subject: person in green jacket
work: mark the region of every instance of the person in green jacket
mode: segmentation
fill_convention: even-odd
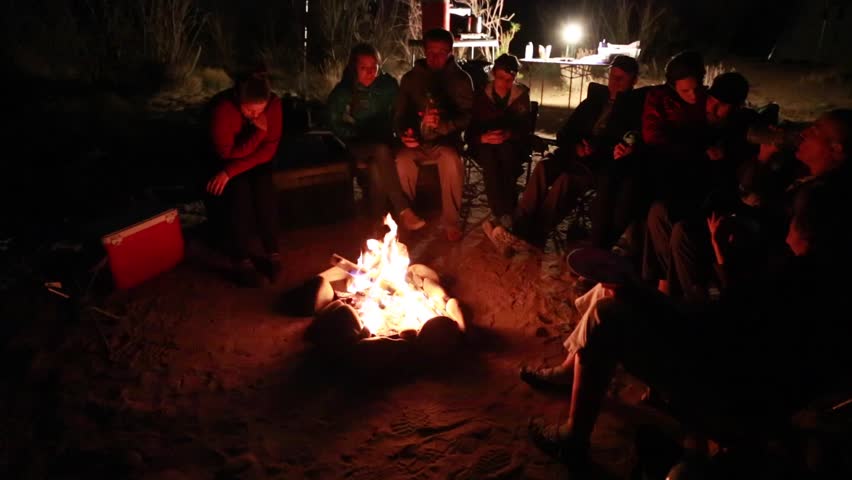
[[[347,66],[341,80],[329,95],[328,102],[330,127],[335,135],[345,143],[356,164],[367,166],[368,178],[367,189],[371,204],[371,211],[377,215],[386,213],[388,198],[396,214],[408,208],[408,200],[403,193],[396,168],[392,149],[393,133],[391,117],[393,105],[398,91],[398,84],[394,78],[380,70],[381,57],[376,48],[368,44],[359,44],[352,48]]]

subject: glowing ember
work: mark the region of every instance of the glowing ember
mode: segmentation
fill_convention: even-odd
[[[431,296],[413,284],[407,276],[410,262],[407,247],[397,240],[397,225],[388,213],[384,221],[390,230],[381,241],[373,239],[367,240],[367,250],[360,255],[357,263],[359,272],[353,274],[347,286],[348,293],[365,327],[374,335],[389,336],[408,330],[419,331],[423,324],[434,317],[447,316],[447,299],[439,292],[433,292]]]

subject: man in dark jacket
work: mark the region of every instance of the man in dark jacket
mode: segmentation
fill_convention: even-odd
[[[513,223],[513,233],[534,244],[542,245],[548,234],[574,206],[581,195],[595,184],[595,173],[612,153],[614,146],[624,133],[618,130],[629,123],[631,97],[626,93],[632,90],[638,78],[639,66],[635,59],[625,56],[617,56],[613,61],[610,71],[607,86],[597,85],[589,88],[589,96],[579,105],[559,131],[557,137],[558,148],[552,158],[541,161],[534,170],[516,211]],[[498,235],[502,233],[497,226]]]
[[[461,239],[460,216],[463,182],[463,166],[459,151],[461,146],[461,134],[467,128],[471,118],[473,99],[473,89],[470,76],[459,67],[452,54],[454,39],[451,33],[442,29],[434,29],[424,33],[424,47],[426,58],[417,61],[413,69],[403,76],[395,105],[394,124],[403,146],[396,156],[396,163],[403,190],[410,200],[415,198],[419,166],[425,162],[437,162],[441,186],[442,208],[442,219],[448,240],[456,241]],[[400,218],[404,227],[409,228],[421,224],[414,212],[409,209],[401,213]]]

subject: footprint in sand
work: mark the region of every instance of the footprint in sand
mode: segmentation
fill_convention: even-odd
[[[503,448],[492,448],[480,454],[472,466],[458,472],[454,475],[449,476],[454,480],[471,480],[496,479],[509,478],[516,474],[521,465],[513,459],[512,453],[508,450]]]
[[[396,459],[395,463],[400,473],[410,476],[424,473],[426,469],[437,464],[446,457],[450,447],[450,441],[439,437],[434,437],[417,444],[408,444],[395,455]]]
[[[397,478],[399,473],[395,467],[391,465],[384,465],[376,467],[372,466],[359,467],[356,469],[345,472],[343,478],[347,480],[367,480],[386,479]]]
[[[471,419],[470,412],[459,410],[448,410],[434,404],[418,404],[418,408],[404,408],[399,415],[390,422],[390,428],[392,433],[398,436],[408,436],[416,433],[422,437],[430,436],[453,430],[468,423]]]
[[[397,417],[390,422],[390,428],[392,433],[398,436],[409,436],[415,434],[419,428],[430,425],[430,419],[428,414],[422,410],[406,409]]]
[[[474,422],[465,426],[450,442],[450,452],[460,454],[471,454],[486,443],[492,432],[492,428],[490,424],[479,422]]]

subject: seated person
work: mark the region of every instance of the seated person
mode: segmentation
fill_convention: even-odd
[[[732,72],[717,76],[706,96],[706,123],[703,141],[695,140],[694,148],[705,148],[704,155],[681,161],[691,164],[691,171],[681,170],[677,179],[680,192],[674,197],[657,199],[649,210],[646,226],[645,256],[643,261],[644,275],[650,280],[656,280],[661,292],[682,294],[691,299],[702,299],[706,293],[710,254],[704,219],[706,215],[701,206],[712,191],[729,189],[736,183],[734,171],[747,159],[749,148],[745,139],[749,124],[754,122],[756,113],[744,107],[749,88],[747,80],[739,73]]]
[[[693,51],[684,51],[672,57],[666,65],[666,83],[648,91],[642,115],[642,138],[647,151],[645,157],[647,161],[648,180],[650,184],[650,197],[651,201],[662,200],[676,204],[683,198],[689,198],[693,189],[688,180],[694,180],[694,163],[704,156],[704,138],[707,132],[706,89],[703,84],[706,71],[702,55]]]
[[[392,114],[393,103],[398,91],[398,84],[394,78],[380,70],[381,60],[379,52],[370,44],[359,44],[352,48],[347,66],[342,79],[332,91],[328,99],[329,118],[331,130],[343,141],[356,163],[366,164],[368,172],[367,190],[371,205],[371,212],[375,215],[382,215],[387,212],[388,198],[396,214],[408,208],[408,202],[402,192],[391,146],[393,141]],[[423,226],[415,222],[411,227]]]
[[[402,78],[394,109],[394,126],[403,146],[396,155],[396,163],[402,188],[410,202],[415,198],[420,163],[431,160],[437,161],[441,187],[442,221],[447,237],[450,241],[459,241],[462,236],[460,217],[464,171],[460,154],[462,133],[470,123],[473,100],[473,88],[470,76],[462,70],[453,56],[454,37],[450,32],[442,29],[433,29],[424,33],[424,49],[426,58],[417,61],[413,69],[406,73]],[[422,226],[422,220],[408,207],[400,212],[402,227],[414,230]]]
[[[845,125],[844,110],[837,110],[826,113],[804,132],[795,156],[804,167],[805,181],[794,181],[797,168],[784,167],[782,159],[770,157],[762,161],[776,170],[762,173],[765,182],[775,183],[763,187],[759,208],[755,206],[709,206],[718,214],[725,217],[737,238],[737,247],[733,250],[738,259],[731,268],[738,268],[747,273],[749,265],[755,261],[762,262],[771,261],[783,239],[783,225],[787,224],[791,216],[795,197],[799,191],[811,182],[844,172],[848,154],[842,149]],[[707,230],[700,230],[694,222],[680,221],[671,228],[671,261],[675,268],[674,278],[688,300],[707,301],[708,284],[712,279],[713,252]],[[651,225],[664,225],[664,217],[661,213],[655,220],[649,215],[649,235]],[[763,157],[773,154],[772,146],[763,146]],[[750,179],[743,177],[742,182],[751,182],[751,189],[755,190],[754,178]],[[755,202],[755,195],[751,194],[745,201]],[[665,229],[657,228],[657,236],[661,237]],[[741,167],[741,175],[749,172]],[[748,161],[742,167],[750,167]],[[661,209],[655,209],[651,210],[659,213]]]
[[[594,185],[594,174],[606,160],[624,133],[613,134],[609,125],[624,125],[623,116],[629,116],[629,96],[624,93],[631,91],[637,80],[639,68],[635,59],[625,56],[618,56],[613,60],[606,87],[590,88],[588,97],[581,102],[560,130],[557,137],[558,148],[553,157],[541,161],[536,166],[516,208],[512,225],[512,233],[535,245],[543,245],[547,236],[570,211],[582,194]],[[483,226],[491,239],[505,235],[505,227],[485,222]]]
[[[492,218],[505,227],[510,228],[512,215],[517,199],[517,179],[521,172],[523,158],[530,149],[530,133],[531,126],[529,89],[525,86],[514,82],[521,65],[517,57],[509,54],[503,54],[495,60],[491,73],[494,79],[475,95],[471,124],[466,133],[470,150],[477,162],[483,169],[485,187]]]
[[[789,422],[789,416],[813,399],[848,389],[850,358],[846,353],[849,327],[835,315],[849,307],[849,297],[842,282],[829,281],[836,271],[847,271],[850,266],[849,233],[844,217],[836,216],[837,205],[850,205],[849,176],[835,176],[831,181],[819,182],[798,197],[796,213],[790,222],[787,239],[790,254],[779,268],[765,271],[761,281],[744,285],[730,285],[715,308],[685,309],[658,292],[644,286],[638,279],[626,279],[622,284],[596,287],[610,290],[593,301],[565,343],[568,353],[562,366],[535,376],[540,380],[559,378],[571,386],[570,410],[565,424],[549,424],[533,418],[528,427],[532,440],[545,452],[564,461],[583,460],[606,391],[618,362],[630,373],[660,392],[677,416],[725,446],[764,440]]]
[[[218,94],[210,101],[212,107],[210,128],[211,142],[217,158],[215,168],[218,172],[208,181],[206,189],[212,198],[207,199],[213,208],[223,210],[232,248],[231,255],[238,283],[245,286],[260,286],[264,280],[258,269],[273,282],[279,277],[282,267],[278,244],[278,224],[277,199],[272,179],[273,166],[271,162],[276,153],[282,132],[282,111],[280,98],[272,93],[266,72],[262,70],[237,81],[236,86]],[[259,234],[265,254],[253,261],[250,257],[250,245],[253,234]]]

